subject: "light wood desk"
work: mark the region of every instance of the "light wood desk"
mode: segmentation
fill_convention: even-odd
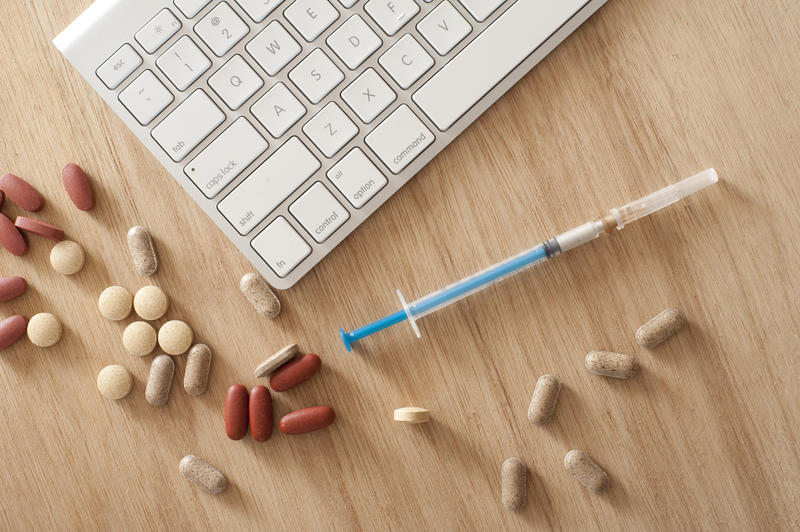
[[[286,310],[274,323],[257,317],[237,290],[238,279],[250,266],[57,52],[49,40],[89,5],[89,0],[39,1],[6,0],[0,4],[0,167],[29,179],[47,198],[42,217],[62,226],[89,251],[83,272],[67,279],[48,267],[49,242],[33,236],[26,257],[0,253],[0,272],[26,276],[32,288],[21,299],[0,305],[2,316],[53,311],[66,326],[61,344],[43,351],[23,340],[0,354],[0,479],[4,488],[0,511],[3,529],[438,529],[786,529],[800,526],[799,338],[800,176],[800,4],[787,1],[752,2],[612,0],[295,287],[280,295]],[[424,320],[422,341],[403,325],[366,341],[354,355],[344,352],[336,333],[396,309],[395,288],[413,296],[431,291],[602,211],[713,165],[724,181],[698,196]],[[98,293],[113,283],[134,290],[149,282],[133,273],[123,235],[136,222],[148,225],[156,237],[162,267],[152,280],[173,296],[169,317],[185,319],[214,351],[210,390],[199,399],[181,389],[185,357],[179,357],[170,402],[158,409],[144,402],[144,386],[151,358],[133,359],[122,351],[120,336],[125,323],[107,322],[95,310]],[[324,358],[323,371],[302,387],[276,396],[276,416],[306,405],[333,404],[339,417],[330,430],[303,436],[276,435],[266,444],[227,440],[222,425],[223,395],[231,383],[257,384],[251,370],[266,356],[290,341]],[[653,353],[637,348],[632,334],[645,320],[668,305],[684,309],[691,324]],[[638,353],[643,371],[628,382],[592,376],[583,367],[584,354],[595,347]],[[520,456],[530,468],[528,506],[519,513],[504,511],[499,502],[499,465],[508,456]],[[543,429],[528,424],[526,410],[536,378],[544,371],[558,374],[565,387],[552,423]],[[201,455],[227,473],[231,487],[220,497],[206,495],[178,476],[178,460],[188,452]],[[586,449],[610,474],[612,487],[603,495],[591,495],[563,471],[562,458],[572,448]],[[58,170],[70,160],[82,164],[94,178],[99,205],[89,215],[75,210],[60,185]],[[135,376],[135,389],[125,401],[107,401],[94,389],[97,372],[111,362],[126,365]],[[429,407],[434,420],[426,426],[402,426],[391,421],[393,408],[409,405]],[[12,216],[21,212],[7,203],[2,212]]]

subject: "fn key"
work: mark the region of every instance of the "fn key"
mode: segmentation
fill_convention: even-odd
[[[257,236],[250,242],[253,248],[279,277],[285,277],[304,259],[312,252],[311,248],[299,234],[295,231],[284,217],[279,216]]]

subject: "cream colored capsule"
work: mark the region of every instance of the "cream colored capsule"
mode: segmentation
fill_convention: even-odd
[[[257,273],[248,273],[243,276],[240,281],[240,289],[256,310],[266,317],[271,319],[277,317],[281,310],[281,304],[277,297],[263,278]]]
[[[142,226],[134,226],[129,231],[127,235],[127,241],[135,269],[140,275],[147,276],[153,275],[157,270],[158,266],[158,262],[154,244],[151,236],[148,230]]]
[[[182,476],[207,492],[213,494],[218,494],[224,491],[227,485],[226,477],[218,470],[196,455],[187,455],[179,462],[179,471]]]
[[[157,334],[154,328],[148,323],[142,321],[138,321],[132,323],[125,328],[122,339],[123,346],[127,352],[132,355],[140,357],[145,356],[151,353],[157,344]]]
[[[680,310],[668,308],[651,319],[637,330],[635,337],[636,341],[642,346],[646,348],[654,348],[669,338],[682,328],[685,323],[685,316]]]
[[[622,379],[627,379],[635,375],[638,370],[638,363],[635,355],[603,351],[593,351],[588,353],[585,359],[586,368],[592,373],[604,376]]]
[[[266,377],[275,372],[280,367],[294,358],[299,351],[297,344],[289,344],[257,366],[254,371],[255,377],[260,378]]]
[[[501,487],[502,491],[501,496],[502,503],[505,508],[511,510],[517,510],[523,507],[526,501],[527,483],[527,470],[525,465],[519,458],[513,457],[505,460],[502,465],[501,472]]]
[[[561,384],[557,378],[551,375],[546,374],[539,377],[536,384],[527,414],[529,421],[536,425],[543,425],[549,422],[555,409],[560,394]]]
[[[133,383],[131,375],[126,368],[120,365],[108,365],[99,372],[97,379],[97,387],[101,394],[108,399],[117,400],[121,399],[128,395],[131,390]]]
[[[134,309],[141,318],[149,321],[156,320],[164,316],[167,311],[169,304],[167,296],[161,288],[150,285],[142,288],[135,294],[133,302]]]
[[[54,345],[60,340],[62,333],[62,326],[59,320],[53,314],[47,313],[39,313],[31,317],[27,325],[27,334],[31,342],[38,347],[49,347]]]
[[[55,245],[51,250],[50,257],[50,261],[52,266],[56,271],[65,275],[72,275],[77,273],[83,268],[85,261],[85,253],[82,247],[76,242],[67,240],[63,240]]]
[[[193,332],[190,326],[184,322],[179,320],[171,320],[161,326],[158,332],[158,344],[167,354],[174,355],[180,355],[186,352],[192,344],[193,336]]]
[[[187,393],[191,395],[196,396],[203,394],[207,389],[212,355],[211,350],[205,344],[196,344],[189,350],[184,378],[184,387]]]
[[[430,420],[430,411],[427,409],[419,407],[403,407],[394,410],[394,420],[396,421],[414,424],[425,423]]]
[[[564,462],[565,469],[570,473],[585,487],[591,491],[596,493],[605,489],[609,482],[608,474],[582,450],[571,450],[565,455]]]
[[[154,406],[160,406],[166,403],[169,398],[174,370],[174,362],[170,356],[164,355],[157,355],[152,361],[145,392],[147,402]]]
[[[132,305],[132,295],[125,288],[118,286],[112,286],[105,289],[98,298],[98,307],[101,314],[106,318],[113,321],[118,321],[127,318],[131,311]]]

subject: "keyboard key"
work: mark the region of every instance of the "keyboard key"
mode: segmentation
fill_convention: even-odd
[[[390,36],[396,33],[421,10],[418,5],[414,0],[369,0],[365,6],[365,10],[376,23]]]
[[[355,208],[360,208],[388,183],[387,179],[367,157],[360,148],[354,148],[327,172],[327,177]]]
[[[218,209],[241,235],[247,234],[284,200],[320,168],[320,163],[297,137],[292,137],[275,152],[218,204]]]
[[[194,29],[197,34],[216,56],[221,57],[237,44],[249,31],[248,27],[226,2],[222,2],[213,9],[195,25]]]
[[[194,92],[168,115],[163,121],[152,130],[151,135],[175,162],[182,160],[214,130],[225,121],[225,115],[214,103],[201,88]]]
[[[376,50],[381,46],[382,42],[378,36],[364,21],[359,15],[355,15],[350,18],[328,37],[326,41],[340,59],[352,70],[360,65]]]
[[[348,8],[349,8],[356,4],[358,0],[339,0],[339,2],[343,7]]]
[[[264,82],[240,55],[236,55],[208,79],[212,88],[232,110],[236,110],[257,91],[263,86]]]
[[[459,0],[460,2],[478,22],[482,22],[488,18],[505,0]]]
[[[252,247],[279,277],[285,277],[304,259],[311,254],[312,249],[292,227],[283,216],[277,218],[260,233],[251,243]]]
[[[126,79],[141,65],[143,61],[141,57],[130,44],[125,44],[107,60],[96,70],[96,74],[107,87],[112,90],[116,88]]]
[[[155,52],[181,28],[181,23],[169,9],[164,8],[142,28],[135,35],[135,39],[147,53],[151,54]]]
[[[407,166],[426,148],[435,141],[435,137],[412,111],[407,105],[401,105],[379,125],[365,138],[365,142],[393,173],[397,174]]]
[[[252,106],[251,112],[268,131],[273,137],[278,138],[283,134],[302,117],[306,114],[306,109],[303,105],[289,90],[284,83],[278,82],[269,91]]]
[[[288,208],[290,212],[311,235],[317,243],[322,243],[343,224],[350,218],[349,213],[322,183],[318,182],[313,185]]]
[[[417,29],[420,33],[440,55],[446,55],[466,37],[472,30],[471,26],[467,21],[453,6],[449,1],[445,0],[417,24]]]
[[[345,101],[364,123],[369,123],[373,120],[392,103],[396,100],[397,95],[373,68],[368,68],[354,81],[342,91],[342,97]]]
[[[410,34],[406,34],[379,58],[379,62],[401,88],[407,89],[434,65],[434,60]],[[459,86],[453,86],[454,90]]]
[[[308,42],[312,41],[327,29],[339,16],[338,11],[326,0],[297,0],[284,11],[284,15],[295,28]]]
[[[285,0],[235,0],[245,12],[257,23],[263,21],[267,16],[270,13],[281,4]]]
[[[175,0],[175,4],[182,13],[188,18],[192,18],[198,14],[204,7],[210,3],[210,0]]]
[[[147,70],[140,75],[125,89],[119,95],[119,100],[136,119],[143,126],[148,124],[170,104],[175,99],[171,93],[151,71]]]
[[[211,61],[188,36],[183,36],[162,55],[157,59],[156,64],[180,91],[186,90],[189,86],[211,67]]]
[[[344,79],[344,75],[320,48],[316,48],[289,73],[289,77],[310,101],[315,104],[319,102],[329,93]]]
[[[247,44],[246,49],[265,71],[272,77],[276,74],[295,57],[300,53],[301,47],[297,42],[283,27],[278,21],[273,21],[253,39]]]
[[[202,192],[208,198],[213,198],[228,184],[234,179],[268,148],[268,143],[244,117],[240,117],[185,167],[184,172]]]
[[[358,128],[347,116],[335,102],[330,102],[316,115],[303,126],[304,132],[326,157],[331,158],[337,152],[358,133]]]

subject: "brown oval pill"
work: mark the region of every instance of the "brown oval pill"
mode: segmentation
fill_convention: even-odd
[[[17,297],[25,293],[27,288],[27,284],[24,278],[16,276],[12,276],[8,277],[0,278],[0,302],[8,301]]]
[[[83,211],[87,211],[92,209],[95,203],[94,196],[88,177],[81,167],[71,162],[62,169],[62,178],[64,186],[70,198],[77,208]]]
[[[240,281],[240,289],[256,310],[266,317],[271,319],[276,317],[280,314],[281,308],[280,302],[264,279],[257,273],[248,273],[243,276]]]
[[[11,174],[5,174],[0,180],[0,189],[4,192],[8,199],[28,211],[38,211],[43,206],[43,200],[40,194],[27,182],[15,175]]]
[[[564,467],[569,472],[585,487],[591,491],[596,493],[601,491],[607,487],[609,480],[607,473],[583,451],[579,450],[571,450],[566,455],[564,459]]]
[[[4,349],[14,343],[27,332],[27,327],[28,319],[21,315],[14,315],[0,322],[0,350]]]
[[[213,494],[218,494],[225,490],[227,483],[226,477],[219,470],[212,466],[196,455],[187,455],[179,462],[179,471],[182,476],[207,492]]]
[[[226,396],[224,412],[224,417],[226,432],[229,438],[233,440],[240,440],[247,434],[249,412],[248,403],[249,399],[247,390],[242,384],[234,384],[229,387]]]
[[[27,242],[22,234],[8,217],[0,213],[0,244],[11,253],[17,256],[23,255],[27,250]]]
[[[546,374],[541,376],[537,381],[529,407],[527,414],[529,421],[536,425],[543,425],[550,421],[557,403],[560,393],[561,385],[558,379],[551,375]]]
[[[259,385],[251,389],[249,400],[249,419],[250,429],[254,440],[262,442],[268,440],[272,436],[274,421],[273,408],[273,404],[270,392],[265,386]]]
[[[131,256],[137,273],[144,276],[151,276],[157,271],[158,265],[157,256],[152,238],[148,230],[142,226],[134,226],[129,231],[127,235],[127,240]]]
[[[314,406],[292,412],[282,417],[279,424],[281,431],[286,434],[299,434],[311,432],[325,428],[332,424],[335,418],[335,412],[330,406]]]
[[[147,402],[154,406],[160,406],[166,403],[169,398],[174,370],[174,362],[170,356],[164,354],[154,357],[152,362],[145,393]]]
[[[205,344],[196,344],[189,350],[185,372],[184,381],[184,387],[187,393],[191,395],[196,396],[203,394],[207,388],[212,355],[211,351]]]
[[[635,335],[636,341],[642,346],[646,348],[654,348],[669,338],[682,328],[686,321],[683,313],[679,310],[670,308],[663,311],[643,325],[638,329]]]
[[[518,458],[514,457],[505,460],[502,465],[501,472],[501,498],[503,506],[507,509],[512,510],[517,510],[523,507],[526,501],[527,483],[527,472],[525,464]]]
[[[627,379],[635,375],[638,370],[638,363],[635,355],[603,351],[593,351],[588,353],[585,359],[586,368],[592,373],[604,376],[622,379]]]
[[[299,385],[306,381],[319,371],[322,363],[320,358],[315,354],[306,354],[306,355],[287,363],[278,369],[270,378],[270,385],[273,390],[277,392],[283,392]]]
[[[64,231],[57,226],[28,217],[18,216],[15,221],[15,226],[19,229],[48,238],[55,240],[61,240],[64,236]]]
[[[4,203],[5,199],[5,194],[1,189],[0,191],[0,206],[1,208]]]

